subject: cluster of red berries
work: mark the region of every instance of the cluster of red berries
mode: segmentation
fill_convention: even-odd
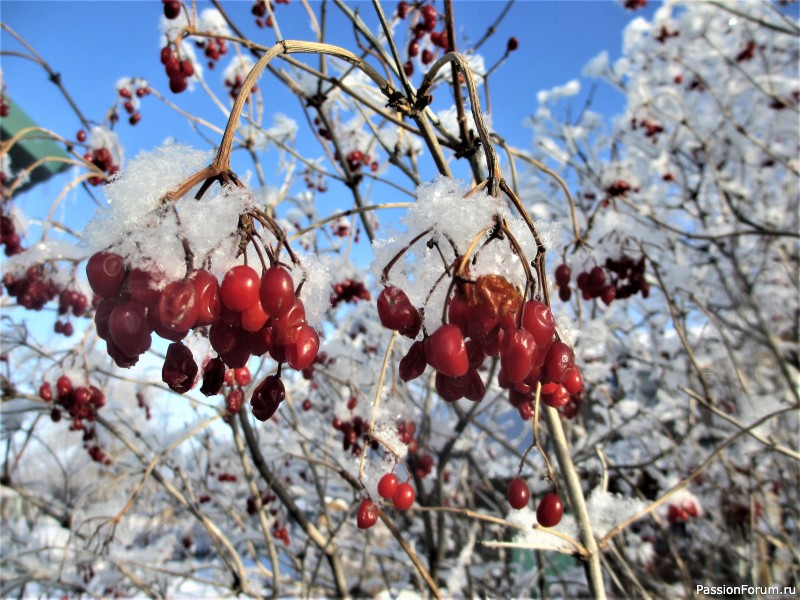
[[[123,104],[123,108],[129,116],[129,121],[130,125],[135,125],[140,121],[142,117],[141,113],[138,109],[138,100],[150,94],[151,92],[150,88],[143,80],[137,79],[131,79],[128,86],[122,86],[118,88],[118,93]]]
[[[676,523],[686,523],[692,518],[697,518],[699,515],[699,507],[696,501],[691,498],[686,498],[681,501],[682,502],[669,504],[667,512],[667,518],[670,525]]]
[[[209,326],[209,341],[221,361],[209,361],[204,370],[204,393],[210,395],[218,393],[224,381],[222,363],[233,369],[243,369],[251,355],[261,356],[267,353],[279,363],[287,363],[292,369],[303,370],[315,362],[320,340],[315,330],[306,323],[304,304],[295,294],[294,283],[288,270],[278,265],[268,268],[261,278],[254,269],[246,265],[237,265],[228,271],[220,284],[210,272],[198,269],[185,279],[171,282],[161,290],[157,290],[155,277],[151,273],[138,269],[126,269],[122,256],[102,250],[93,255],[87,263],[87,277],[94,292],[101,298],[95,317],[98,335],[106,341],[108,353],[120,367],[132,367],[150,346],[152,332],[172,342],[168,348],[162,371],[162,379],[174,391],[183,394],[195,385],[198,369],[190,350],[180,342],[192,328]],[[251,403],[255,417],[265,421],[272,415],[286,394],[279,376],[268,376],[254,391]]]
[[[255,16],[256,25],[261,28],[266,27],[273,27],[272,17],[267,14],[267,0],[255,0],[250,12]],[[282,4],[288,5],[291,0],[274,0],[275,5]],[[270,2],[270,8],[275,8]]]
[[[315,190],[321,193],[327,192],[328,188],[326,179],[324,175],[318,171],[310,169],[303,170],[303,178],[307,188],[311,190]]]
[[[639,188],[632,187],[631,183],[624,179],[618,179],[611,182],[604,190],[609,198],[613,198],[626,196],[629,191],[638,192]]]
[[[108,176],[116,174],[120,169],[120,165],[115,164],[113,155],[109,149],[104,147],[100,147],[84,154],[84,160],[93,165]],[[101,176],[94,176],[87,179],[89,184],[97,186],[105,183],[105,177]]]
[[[363,440],[364,445],[371,444],[372,450],[377,450],[379,446],[376,440],[370,440],[368,429],[368,423],[365,422],[362,417],[355,415],[348,421],[335,417],[332,422],[332,427],[337,431],[341,432],[342,436],[342,446],[344,451],[350,451],[353,456],[360,456],[363,450],[361,445],[359,445],[359,440]],[[352,404],[349,402],[348,407]]]
[[[664,128],[658,122],[648,118],[637,120],[635,117],[631,119],[631,129],[636,130],[640,128],[644,130],[646,138],[650,138],[653,144],[657,144],[659,134],[664,132]]]
[[[368,167],[373,172],[377,171],[379,167],[379,163],[368,155],[359,150],[352,150],[346,154],[346,161],[351,172],[355,172],[359,171],[364,167]],[[334,156],[338,161],[339,157]]]
[[[500,356],[498,383],[502,388],[512,390],[517,404],[532,399],[538,383],[544,385],[542,400],[551,405],[562,405],[582,389],[582,380],[571,348],[555,337],[555,322],[549,307],[536,300],[523,301],[517,290],[504,277],[497,275],[482,275],[475,281],[458,281],[448,308],[449,323],[443,324],[421,341],[415,341],[399,365],[399,376],[406,382],[421,376],[428,364],[436,370],[435,386],[438,394],[449,403],[464,398],[479,402],[485,393],[485,386],[478,372],[487,356]],[[421,317],[404,292],[397,287],[386,287],[378,297],[378,314],[383,325],[414,340],[420,330]]]
[[[540,525],[547,527],[554,527],[561,521],[563,514],[563,503],[559,495],[555,493],[548,493],[543,496],[537,507],[536,513],[537,521]],[[520,510],[528,505],[530,498],[530,491],[525,481],[518,477],[511,480],[507,490],[507,498],[510,505],[513,509]]]
[[[204,51],[204,55],[209,59],[207,63],[208,68],[211,70],[215,69],[215,64],[223,55],[227,54],[228,49],[226,40],[222,38],[211,38],[207,39],[196,40],[195,45]]]
[[[180,93],[186,90],[188,86],[188,79],[195,75],[195,68],[191,61],[180,59],[173,50],[172,45],[168,45],[161,49],[160,58],[161,62],[165,67],[165,71],[169,79],[169,88],[174,93]]]
[[[414,503],[416,496],[414,488],[410,482],[399,483],[398,478],[392,473],[385,473],[379,481],[377,491],[380,496],[385,499],[391,499],[392,503],[396,509],[403,511],[408,510]],[[361,529],[368,529],[375,525],[379,516],[377,507],[369,497],[362,500],[357,512],[357,526]]]
[[[0,93],[0,117],[5,118],[10,114],[10,106],[4,94]]]
[[[239,95],[244,79],[241,74],[237,74],[233,79],[224,79],[224,85],[229,88],[229,95],[233,100]],[[256,92],[258,88],[254,85],[251,89],[252,94]]]
[[[408,459],[408,465],[411,471],[420,479],[424,478],[432,472],[432,468],[434,464],[434,458],[429,454],[423,454],[419,452],[419,446],[418,441],[415,437],[416,429],[416,424],[412,421],[399,420],[396,424],[397,432],[401,442],[407,446]]]
[[[4,215],[0,215],[0,245],[4,246],[4,252],[6,256],[12,256],[20,253],[24,250],[21,237],[17,229],[14,219],[10,216]],[[0,176],[4,177],[4,173],[0,173]]]
[[[64,289],[60,290],[55,282],[48,278],[40,265],[32,265],[26,271],[24,276],[16,278],[10,273],[6,273],[3,277],[3,283],[9,295],[17,299],[17,303],[27,309],[39,311],[50,301],[57,296],[59,300],[58,313],[61,317],[70,314],[78,317],[83,316],[89,308],[89,300],[85,295],[74,290]],[[68,321],[57,320],[54,327],[55,332],[70,337],[74,332],[74,326]]]
[[[446,30],[435,31],[438,21],[438,15],[434,6],[429,3],[418,8],[419,18],[412,28],[412,37],[407,49],[409,59],[404,65],[404,70],[407,76],[412,76],[415,68],[411,59],[419,56],[422,63],[428,66],[434,59],[434,49],[439,48],[445,53],[451,51],[451,44]],[[398,3],[397,12],[398,18],[405,20],[412,8],[405,0]],[[420,47],[425,43],[426,37],[429,42],[429,47]]]
[[[371,301],[371,295],[369,291],[361,280],[347,279],[334,284],[330,299],[331,305],[334,307],[343,302],[357,304],[360,300]]]
[[[627,255],[622,255],[619,259],[607,258],[605,262],[605,268],[597,265],[587,271],[583,271],[576,277],[576,282],[584,300],[588,300],[600,298],[606,305],[610,305],[615,299],[626,299],[640,292],[645,299],[649,296],[650,287],[644,276],[645,266],[645,260],[643,256],[638,259],[634,259]],[[562,301],[568,301],[571,297],[571,290],[569,286],[571,275],[571,268],[565,264],[561,264],[556,268],[555,279],[559,289],[559,296]]]
[[[83,440],[84,446],[92,459],[96,462],[107,465],[111,464],[111,461],[97,443],[92,443],[96,437],[95,429],[89,424],[94,422],[96,413],[106,404],[105,394],[97,387],[93,385],[74,387],[71,378],[63,373],[57,380],[55,386],[55,395],[52,384],[48,381],[43,381],[39,388],[39,397],[46,402],[55,402],[50,414],[53,423],[62,421],[62,409],[66,410],[71,420],[70,431],[83,431]]]

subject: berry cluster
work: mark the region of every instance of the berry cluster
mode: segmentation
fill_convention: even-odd
[[[98,147],[87,153],[83,157],[86,162],[90,163],[108,176],[116,174],[120,169],[120,165],[116,164],[111,150],[105,147]],[[97,186],[102,185],[105,181],[105,177],[101,176],[94,176],[87,179],[89,184]]]
[[[92,255],[87,264],[87,276],[92,289],[102,299],[98,305],[95,318],[98,334],[107,344],[107,351],[120,367],[132,367],[150,346],[152,332],[173,343],[168,348],[162,371],[162,379],[174,392],[185,393],[195,385],[199,369],[190,351],[181,341],[193,328],[209,326],[208,336],[211,346],[219,354],[219,360],[211,360],[205,365],[202,390],[207,396],[218,393],[224,381],[224,364],[233,369],[243,369],[251,355],[261,356],[267,353],[279,363],[287,363],[293,369],[302,370],[310,366],[316,358],[320,342],[316,331],[306,323],[303,302],[296,297],[292,276],[284,267],[275,265],[266,270],[261,278],[253,268],[246,265],[233,266],[220,283],[209,271],[197,270],[185,279],[171,282],[157,290],[157,276],[139,269],[126,269],[123,259],[113,252],[102,251]],[[256,419],[265,420],[272,416],[286,394],[279,376],[269,376],[255,389],[251,402]],[[230,408],[236,408],[233,396]]]
[[[22,277],[15,278],[12,273],[6,273],[3,278],[3,283],[9,295],[16,298],[19,305],[27,309],[39,311],[50,301],[57,296],[59,301],[58,316],[66,316],[70,314],[76,317],[84,316],[89,308],[89,301],[85,294],[67,288],[59,289],[58,285],[50,278],[40,265],[31,265]],[[58,320],[54,323],[54,332],[70,337],[74,332],[74,328],[70,320]]]
[[[371,295],[369,291],[361,281],[353,279],[346,279],[334,284],[330,299],[332,308],[343,302],[357,304],[360,300],[371,301]]]
[[[10,106],[4,94],[0,93],[0,117],[5,118],[10,114]]]
[[[554,527],[560,522],[563,515],[563,503],[560,497],[557,493],[548,493],[543,496],[536,509],[537,522],[541,525],[547,527]],[[522,478],[518,477],[511,480],[508,486],[507,493],[507,498],[510,505],[514,510],[519,510],[527,506],[530,499],[530,491],[528,486]]]
[[[362,417],[355,415],[348,421],[335,417],[332,422],[332,427],[337,431],[342,432],[342,446],[344,451],[350,451],[355,456],[360,456],[363,450],[362,446],[358,444],[360,439],[364,445],[370,444],[374,450],[378,450],[378,444],[375,440],[370,441],[368,430],[368,423],[365,422]],[[356,407],[352,401],[356,398],[352,397],[348,403],[348,408]]]
[[[22,241],[15,222],[11,216],[4,215],[0,215],[0,245],[5,246],[4,251],[5,255],[10,257],[23,251]],[[2,183],[5,184],[5,174],[0,172],[3,180]]]
[[[244,81],[244,78],[241,73],[237,73],[236,75],[230,78],[226,78],[224,81],[224,85],[229,89],[229,97],[235,100],[241,91],[242,85]],[[251,89],[252,94],[256,92],[258,88],[254,85]]]
[[[129,121],[130,125],[135,125],[141,120],[142,116],[139,110],[140,103],[139,100],[151,93],[150,89],[146,81],[138,78],[128,78],[120,81],[117,85],[118,94],[123,107],[126,112],[129,116]],[[86,139],[84,134],[84,140],[78,139],[82,142]]]
[[[187,60],[183,60],[176,54],[171,45],[168,45],[161,49],[160,57],[161,63],[165,66],[165,71],[169,79],[169,88],[174,93],[180,93],[186,90],[188,86],[188,79],[195,75],[195,68],[191,61]]]
[[[416,492],[410,482],[399,483],[398,478],[392,473],[385,473],[379,481],[377,491],[380,496],[385,499],[391,499],[392,503],[396,509],[403,511],[408,510],[414,503],[416,496]],[[357,526],[361,529],[368,529],[375,525],[378,519],[378,509],[370,498],[366,498],[362,500],[357,512]]]
[[[204,51],[204,55],[209,59],[207,63],[208,68],[212,70],[215,68],[215,64],[223,55],[227,54],[228,49],[226,40],[222,38],[210,38],[195,41],[196,46]]]
[[[650,287],[644,276],[645,266],[645,260],[643,256],[637,260],[627,255],[622,255],[619,259],[607,258],[605,262],[605,268],[597,265],[586,271],[579,273],[576,279],[577,287],[581,292],[583,300],[588,300],[600,298],[606,305],[610,305],[615,299],[626,299],[640,292],[645,299],[649,296]],[[556,268],[555,279],[559,289],[559,298],[563,301],[568,301],[571,297],[571,290],[569,286],[571,275],[571,268],[565,264],[561,264]]]
[[[409,59],[404,65],[404,70],[407,76],[413,75],[414,65],[411,59],[418,57],[424,65],[430,64],[434,59],[434,53],[437,48],[441,49],[444,53],[451,51],[451,44],[446,30],[435,31],[438,21],[438,14],[433,4],[426,4],[414,9],[418,12],[418,17],[412,28],[412,38],[407,47]],[[413,8],[407,2],[402,1],[398,3],[397,13],[398,19],[405,19]]]
[[[111,461],[97,443],[92,443],[96,437],[95,428],[89,424],[94,422],[96,413],[106,404],[105,394],[97,387],[93,385],[75,387],[70,376],[63,374],[57,378],[55,386],[55,395],[52,384],[48,381],[43,381],[39,388],[39,397],[46,402],[54,402],[55,406],[51,410],[51,418],[53,422],[60,422],[62,418],[62,409],[66,410],[71,420],[70,430],[77,431],[83,431],[83,438],[84,446],[92,459],[96,462],[109,465]]]
[[[501,275],[481,275],[476,281],[458,280],[448,308],[449,323],[443,324],[421,341],[416,340],[399,364],[400,378],[407,382],[421,376],[428,364],[436,370],[436,392],[449,403],[464,398],[479,402],[485,393],[485,386],[478,372],[487,356],[500,356],[500,368],[497,382],[502,388],[512,390],[512,404],[530,403],[538,383],[543,385],[543,400],[550,405],[563,405],[571,394],[578,394],[583,387],[580,373],[574,363],[572,348],[555,337],[555,322],[549,307],[536,300],[523,301],[517,290]],[[416,338],[421,326],[421,317],[404,292],[397,287],[386,287],[378,297],[378,314],[383,325],[412,339]]]
[[[321,193],[327,192],[328,188],[326,179],[324,175],[318,171],[308,168],[303,171],[303,178],[307,188],[311,190],[315,190]]]
[[[271,16],[267,14],[267,0],[255,0],[250,12],[255,16],[256,25],[261,28],[266,27],[273,27],[273,21]],[[288,5],[291,0],[274,0],[274,5],[284,4]],[[270,8],[274,10],[274,6],[270,2]]]
[[[670,525],[677,523],[686,523],[692,518],[697,518],[700,513],[700,508],[697,502],[692,498],[687,497],[676,503],[672,503],[668,505],[667,514],[667,518]]]

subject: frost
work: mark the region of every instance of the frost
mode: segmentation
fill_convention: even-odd
[[[584,76],[591,77],[600,77],[607,73],[609,69],[609,57],[608,52],[604,50],[589,61],[584,67],[582,73]]]

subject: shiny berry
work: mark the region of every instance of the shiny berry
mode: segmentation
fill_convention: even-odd
[[[398,478],[392,473],[385,473],[379,481],[377,490],[379,495],[383,498],[392,498],[398,487]]]
[[[413,505],[415,498],[415,491],[413,487],[410,483],[406,482],[406,483],[399,484],[392,497],[392,501],[395,507],[400,510],[406,510]]]
[[[361,503],[358,509],[357,516],[357,525],[359,529],[369,529],[377,523],[378,517],[378,510],[370,498],[365,498]]]
[[[537,508],[536,514],[538,523],[543,526],[548,527],[553,527],[559,523],[563,515],[563,503],[560,497],[556,494],[552,493],[548,493],[541,500]]]
[[[229,270],[223,279],[220,289],[220,294],[223,304],[232,310],[237,311],[245,311],[259,301],[259,293],[260,279],[255,270],[246,265],[237,265]]]
[[[518,477],[511,480],[508,487],[507,494],[508,501],[512,508],[518,510],[524,508],[528,504],[530,497],[529,487],[523,479]]]

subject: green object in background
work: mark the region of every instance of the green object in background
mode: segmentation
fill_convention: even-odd
[[[63,147],[41,132],[33,131],[25,134],[23,138],[13,145],[9,152],[13,173],[19,173],[38,161],[50,157],[55,157],[61,159],[68,159],[73,158]],[[9,115],[0,119],[0,141],[5,142],[25,129],[38,126],[13,100],[6,95],[5,99],[9,106]],[[38,166],[30,173],[28,181],[18,187],[17,192],[25,191],[61,172],[71,167],[68,163],[57,160],[47,160]]]

